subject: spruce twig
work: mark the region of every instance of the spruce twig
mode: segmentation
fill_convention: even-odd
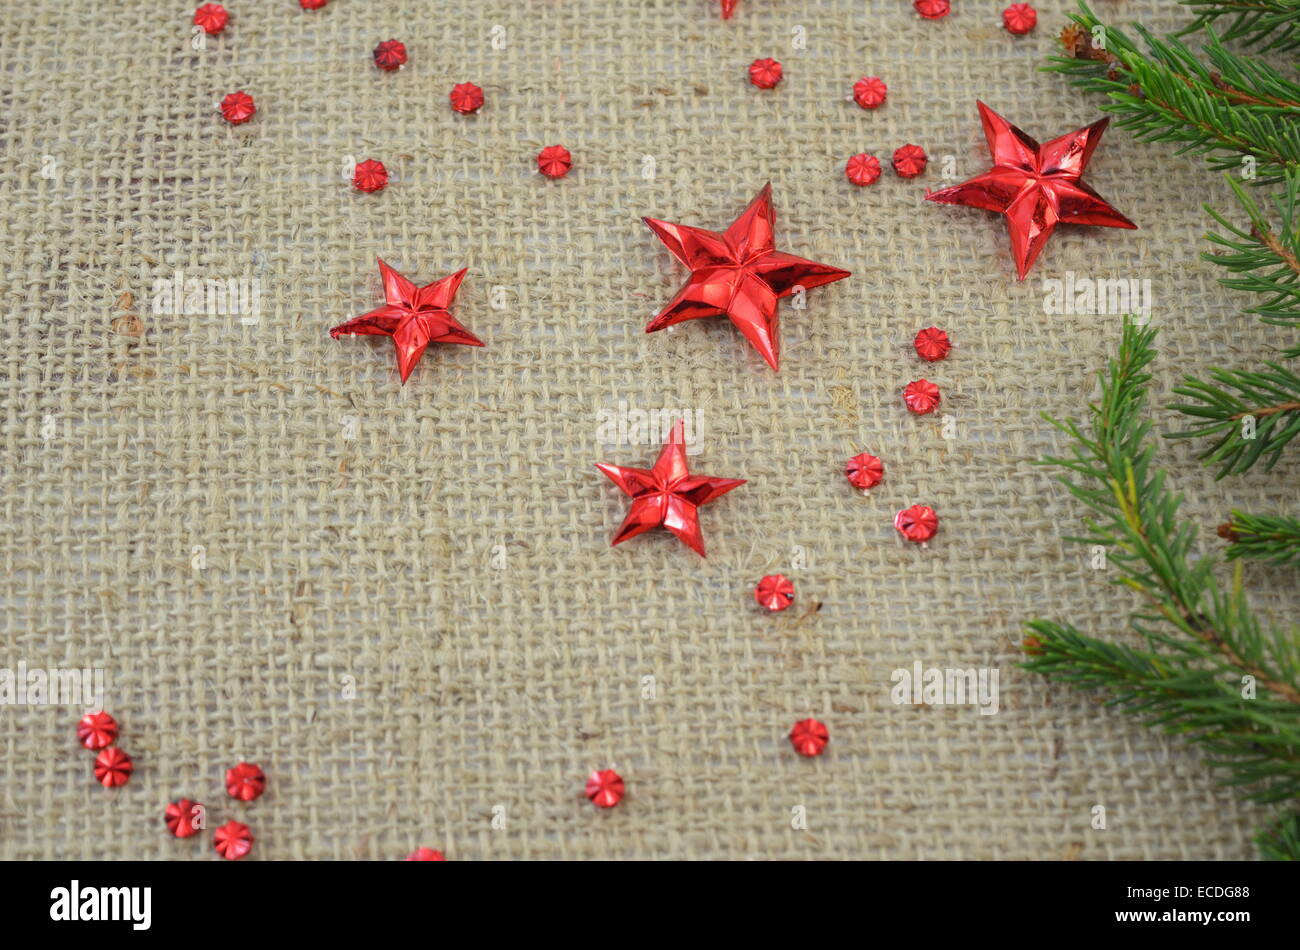
[[[1229,560],[1248,558],[1260,560],[1280,566],[1300,566],[1300,520],[1286,515],[1254,515],[1234,509],[1229,520],[1218,527],[1219,536],[1230,542],[1226,555]]]

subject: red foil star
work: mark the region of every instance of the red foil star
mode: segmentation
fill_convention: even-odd
[[[779,336],[778,299],[792,294],[797,287],[810,289],[851,276],[849,272],[774,250],[775,219],[769,182],[736,221],[722,233],[647,218],[643,219],[679,261],[691,269],[691,276],[671,302],[646,326],[647,333],[688,320],[725,314],[774,369],[779,369]]]
[[[1019,280],[1023,280],[1058,223],[1064,223],[1132,229],[1137,227],[1080,179],[1108,124],[1109,117],[1042,145],[981,103],[977,101],[994,168],[958,185],[926,195],[928,201],[977,207],[1006,215]]]
[[[659,526],[664,527],[699,554],[706,556],[697,509],[746,482],[742,479],[715,478],[690,474],[687,467],[683,420],[678,420],[672,429],[653,468],[649,470],[599,463],[595,466],[633,499],[630,511],[610,544],[615,545]]]
[[[732,16],[740,0],[721,0],[721,10],[723,19],[728,19]]]
[[[453,318],[448,310],[468,268],[420,288],[379,259],[386,300],[385,305],[331,329],[330,336],[336,339],[342,335],[385,335],[393,338],[402,382],[406,381],[427,346],[432,342],[480,346],[486,345]]]

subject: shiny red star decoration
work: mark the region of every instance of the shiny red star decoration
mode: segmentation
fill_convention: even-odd
[[[432,342],[478,346],[486,345],[452,317],[449,308],[468,268],[425,286],[418,287],[379,258],[378,262],[383,281],[386,303],[382,306],[331,329],[330,336],[336,339],[342,335],[382,335],[393,337],[402,383],[406,381],[427,346]]]
[[[994,167],[966,182],[926,195],[928,201],[977,207],[1006,215],[1019,280],[1023,280],[1058,223],[1133,229],[1137,227],[1080,179],[1108,124],[1108,117],[1042,145],[981,102],[977,102]]]
[[[743,333],[773,369],[779,369],[779,323],[777,301],[801,287],[807,290],[848,277],[850,272],[774,250],[775,219],[769,182],[728,230],[722,233],[647,218],[643,219],[679,261],[691,269],[690,278],[668,305],[646,327],[647,334],[687,320],[724,315]]]
[[[684,420],[678,420],[672,429],[653,468],[649,470],[597,463],[596,467],[633,500],[627,516],[611,542],[615,545],[657,527],[663,526],[699,554],[706,556],[697,509],[745,483],[744,479],[715,478],[690,474],[687,467],[684,433]]]
[[[721,8],[722,18],[727,19],[731,18],[740,0],[721,0]]]

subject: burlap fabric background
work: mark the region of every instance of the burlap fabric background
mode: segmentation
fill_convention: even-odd
[[[961,0],[947,21],[921,22],[905,2],[745,0],[730,23],[710,0],[482,0],[472,3],[337,0],[313,14],[289,0],[233,0],[229,32],[192,51],[188,2],[137,0],[94,7],[46,0],[0,5],[5,159],[0,175],[5,258],[0,603],[4,666],[102,667],[136,775],[117,792],[95,785],[68,707],[3,708],[0,854],[7,858],[213,858],[210,836],[177,842],[162,829],[163,804],[186,794],[253,826],[256,858],[395,858],[426,844],[454,858],[1244,858],[1261,813],[1238,802],[1185,746],[1014,668],[1023,619],[1046,614],[1120,636],[1128,600],[1062,538],[1081,511],[1031,460],[1063,445],[1038,413],[1079,415],[1119,318],[1044,314],[1042,279],[1066,275],[1151,279],[1166,390],[1182,369],[1253,363],[1272,341],[1199,260],[1206,197],[1228,208],[1227,194],[1198,163],[1109,131],[1088,180],[1143,230],[1062,229],[1025,283],[1014,281],[1004,225],[995,215],[922,203],[950,154],[959,180],[986,167],[976,97],[1043,140],[1096,119],[1097,105],[1035,69],[1061,25],[1065,2],[1041,2],[1039,31],[1018,40],[1001,30],[998,3]],[[724,228],[768,179],[774,184],[780,247],[854,272],[783,313],[783,370],[773,374],[726,321],[702,321],[650,336],[641,329],[685,277],[639,216]],[[703,512],[707,561],[662,532],[609,548],[626,502],[591,463],[650,464],[658,445],[601,445],[598,412],[630,407],[700,412],[699,471],[750,481]],[[375,255],[422,283],[470,267],[454,311],[488,348],[432,347],[403,389],[387,340],[330,339],[326,330],[379,300]],[[914,663],[1001,670],[1001,712],[892,705],[889,672]],[[1287,473],[1214,483],[1182,444],[1165,450],[1204,537],[1232,503],[1264,511],[1285,501]],[[263,311],[256,326],[229,315],[154,313],[153,282],[179,270],[199,279],[260,279]],[[886,156],[907,141],[936,157],[925,178],[852,189],[841,166],[857,150]],[[922,374],[941,384],[955,433],[903,411],[898,390]],[[938,509],[943,531],[926,551],[898,540],[892,513],[916,501]],[[223,769],[244,758],[265,766],[269,790],[249,806],[224,795]],[[865,448],[887,460],[887,481],[865,499],[843,482],[843,459]],[[599,813],[581,795],[592,767],[619,768],[630,791],[620,808]],[[752,583],[776,570],[797,581],[796,607],[767,617],[751,601]],[[396,178],[383,194],[359,195],[341,175],[348,158],[380,157]],[[833,740],[822,759],[799,759],[783,736],[808,714],[828,722]],[[909,342],[927,324],[947,327],[958,346],[948,362],[923,368]],[[577,166],[562,182],[536,176],[532,156],[553,141],[572,148]],[[862,74],[885,76],[891,101],[871,114],[844,99]],[[238,87],[257,96],[256,120],[231,129],[212,105]],[[408,43],[412,61],[399,75],[378,73],[369,50],[390,35]],[[477,117],[450,113],[446,91],[463,79],[481,83],[489,100]],[[745,65],[766,54],[784,61],[787,80],[773,93],[748,86]],[[1281,612],[1285,575],[1248,567],[1260,604]],[[1175,4],[1107,5],[1165,29],[1183,20]],[[1089,829],[1092,805],[1107,807],[1108,830]]]

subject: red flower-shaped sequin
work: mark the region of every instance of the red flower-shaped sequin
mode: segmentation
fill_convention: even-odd
[[[789,735],[790,740],[796,752],[804,757],[811,757],[819,755],[824,751],[829,739],[829,733],[827,727],[816,719],[810,718],[795,723]]]
[[[773,88],[783,79],[783,68],[779,62],[770,58],[754,60],[748,68],[750,82],[758,88],[767,89]]]
[[[950,351],[951,345],[947,333],[936,327],[931,327],[920,330],[913,340],[915,350],[920,357],[929,362],[935,362],[944,359]]]
[[[127,783],[133,771],[133,765],[131,757],[116,747],[109,746],[98,753],[94,765],[94,773],[96,780],[107,788],[119,787]]]
[[[425,847],[420,847],[406,857],[405,861],[446,861],[443,852]]]
[[[883,480],[884,468],[882,461],[876,456],[866,453],[862,453],[848,460],[845,467],[845,475],[847,479],[854,487],[865,491],[879,484]]]
[[[474,83],[468,82],[455,85],[448,96],[452,108],[459,113],[466,114],[474,113],[483,106],[485,99],[483,90]]]
[[[922,415],[933,412],[940,403],[940,391],[938,386],[924,379],[920,379],[909,383],[903,391],[903,398],[909,410],[917,414]]]
[[[187,838],[197,833],[203,826],[204,809],[202,805],[187,798],[182,798],[167,805],[165,809],[165,823],[169,831],[177,838]]]
[[[1028,33],[1035,27],[1037,19],[1036,10],[1028,3],[1016,3],[1003,10],[1002,17],[1004,26],[1011,34],[1022,35]]]
[[[795,596],[795,589],[793,583],[782,574],[764,576],[755,587],[754,594],[756,601],[768,611],[777,612],[784,610],[792,604]]]
[[[242,823],[232,820],[216,829],[214,833],[214,846],[217,852],[224,858],[228,860],[236,860],[241,859],[250,853],[253,845],[254,839],[248,826]]]
[[[537,157],[537,165],[540,172],[548,178],[556,179],[565,177],[572,167],[571,153],[562,145],[551,145],[540,151]]]
[[[846,176],[851,183],[860,187],[872,184],[880,177],[881,171],[880,163],[875,157],[865,153],[861,153],[850,158],[846,164],[845,169]]]
[[[382,190],[388,184],[388,174],[386,168],[382,162],[372,159],[368,159],[357,164],[354,169],[353,184],[356,189],[368,193]]]
[[[220,110],[223,117],[229,124],[236,125],[249,121],[257,111],[253,97],[241,90],[229,94],[222,99],[220,105]]]
[[[205,3],[196,9],[193,16],[193,23],[201,28],[208,34],[217,34],[223,31],[228,22],[229,14],[219,3]]]
[[[908,144],[901,147],[894,152],[892,159],[892,164],[895,171],[901,178],[912,178],[918,176],[924,172],[928,162],[927,156],[924,150],[919,146]]]
[[[115,719],[104,711],[98,711],[83,715],[77,726],[77,739],[86,748],[92,750],[99,750],[112,744],[117,738],[119,734],[119,726]]]
[[[949,14],[951,8],[949,0],[915,0],[914,7],[921,17],[929,19],[939,19]]]
[[[584,794],[598,807],[605,808],[613,807],[620,802],[625,792],[624,782],[617,772],[612,770],[592,771],[587,781]]]
[[[300,6],[305,10],[315,10],[323,8],[327,4],[328,0],[299,0]]]
[[[377,45],[373,52],[374,61],[377,67],[386,71],[394,71],[400,69],[407,61],[407,50],[403,43],[394,39],[381,42]]]
[[[938,518],[933,509],[927,506],[914,505],[897,513],[894,520],[895,529],[908,540],[915,542],[924,542],[930,540],[938,531]]]
[[[887,95],[887,85],[878,77],[863,77],[856,82],[853,88],[854,101],[864,109],[875,109],[885,102]]]
[[[225,780],[227,792],[232,797],[245,802],[251,801],[259,797],[264,792],[266,781],[265,774],[257,765],[242,762],[226,771]]]

